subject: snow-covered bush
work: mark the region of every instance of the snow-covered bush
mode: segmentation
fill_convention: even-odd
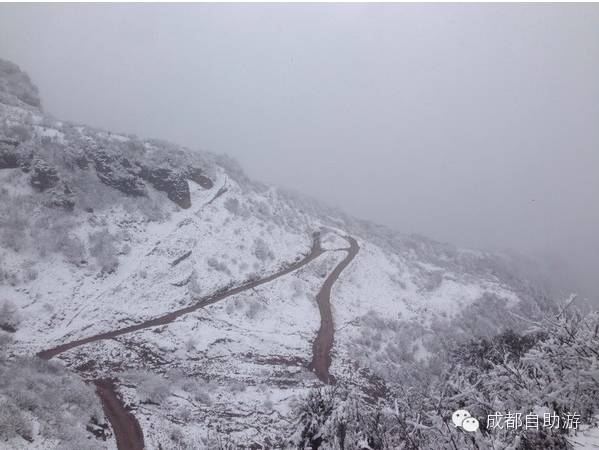
[[[179,447],[185,445],[186,445],[186,441],[185,436],[181,429],[180,428],[175,426],[171,430],[169,434],[170,439],[175,445]]]
[[[224,207],[231,213],[236,215],[239,211],[239,205],[240,207],[239,200],[236,198],[228,198],[224,203]]]
[[[32,261],[28,261],[24,263],[23,263],[21,267],[21,279],[26,282],[28,282],[35,281],[39,275],[37,270],[33,267],[35,263]]]
[[[9,441],[15,438],[20,437],[28,441],[33,441],[33,430],[32,423],[26,418],[21,410],[12,402],[0,400],[0,437],[4,440]]]
[[[33,243],[39,254],[43,257],[53,253],[59,253],[63,255],[68,263],[79,264],[86,259],[86,253],[84,245],[80,238],[72,233],[73,225],[72,217],[66,216],[60,212],[46,209],[41,217],[34,222],[31,228],[31,234]]]
[[[182,378],[179,383],[182,390],[190,394],[193,400],[207,405],[210,405],[212,402],[210,395],[210,390],[215,388],[213,385],[205,380],[201,379],[191,378]]]
[[[161,222],[168,219],[170,215],[169,211],[164,209],[160,202],[154,198],[149,198],[144,197],[137,199],[127,199],[123,202],[124,206],[130,205],[130,209],[133,211],[138,211],[144,218],[150,222]]]
[[[150,372],[139,370],[131,370],[123,373],[123,378],[136,386],[137,392],[142,402],[149,402],[157,404],[161,403],[169,397],[171,393],[171,384],[169,381],[158,375]]]
[[[12,342],[13,340],[12,336],[8,333],[3,331],[0,331],[0,362],[5,355],[6,350]]]
[[[102,418],[101,407],[92,387],[85,384],[77,377],[69,373],[59,364],[43,361],[38,358],[17,358],[2,362],[0,366],[0,441],[7,441],[23,439],[34,442],[41,438],[58,440],[58,448],[73,448],[68,446],[77,443],[87,449],[100,448],[93,436],[86,431],[86,425],[93,419],[97,421]],[[18,441],[12,441],[15,447],[19,446]],[[33,424],[39,424],[39,428]]]
[[[208,257],[206,261],[208,266],[213,269],[220,272],[223,272],[230,275],[230,271],[224,262],[219,261],[216,257]]]
[[[197,343],[196,339],[193,337],[189,337],[185,343],[185,345],[186,351],[190,352],[195,351]]]
[[[246,306],[245,313],[246,317],[250,319],[255,319],[258,314],[266,309],[266,306],[258,300],[250,299],[245,302],[245,308]]]
[[[326,278],[330,271],[332,266],[332,258],[330,256],[323,258],[319,258],[315,263],[311,265],[312,269],[311,269],[316,277],[324,279]]]
[[[31,128],[25,124],[14,124],[7,127],[6,134],[7,137],[15,139],[19,141],[19,142],[23,142],[28,141],[31,137]]]
[[[102,271],[108,273],[112,272],[117,268],[119,263],[117,254],[118,252],[116,246],[116,238],[106,230],[103,230],[94,232],[89,235],[90,249],[90,253],[96,260]]]
[[[27,235],[30,225],[31,200],[29,196],[13,196],[2,194],[2,200],[0,203],[0,246],[11,249],[15,251],[19,251],[23,249],[27,242]]]
[[[226,154],[215,155],[214,159],[217,164],[225,169],[228,175],[236,181],[239,182],[247,181],[247,177],[244,172],[242,167],[237,160]],[[246,183],[242,183],[243,186]]]
[[[388,442],[387,429],[380,407],[372,405],[365,401],[356,390],[349,390],[339,386],[311,390],[305,397],[299,399],[294,407],[294,412],[296,419],[296,431],[291,439],[291,443],[300,450],[305,450],[317,448],[324,450],[373,450],[397,448],[398,441]]]
[[[294,278],[292,281],[291,286],[293,294],[293,298],[297,298],[301,296],[305,292],[305,288],[302,281],[298,278]]]
[[[201,294],[202,292],[202,287],[200,282],[200,278],[197,271],[194,269],[191,274],[189,278],[188,289],[189,293],[193,296],[197,296]]]
[[[427,330],[422,325],[415,321],[399,321],[393,318],[384,317],[372,310],[360,318],[360,325],[358,333],[352,336],[349,347],[350,354],[365,367],[371,368],[379,375],[390,381],[398,381],[397,376],[402,374],[402,369],[415,361],[418,351],[423,347],[423,343],[427,337]]]
[[[212,400],[211,399],[210,394],[206,388],[198,388],[193,394],[193,399],[196,401],[206,405],[210,405],[212,404]]]
[[[256,238],[254,242],[254,254],[258,260],[263,262],[265,261],[274,259],[274,256],[267,243],[261,238]]]

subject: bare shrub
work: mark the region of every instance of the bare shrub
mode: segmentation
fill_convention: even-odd
[[[208,259],[207,257],[207,263],[209,267],[217,271],[222,272],[223,272],[230,275],[231,273],[227,266],[222,262],[220,262],[217,258],[213,257],[209,257]]]

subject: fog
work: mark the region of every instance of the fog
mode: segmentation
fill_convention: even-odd
[[[597,298],[599,279],[599,5],[247,5],[4,5],[0,6],[0,56],[19,64],[39,86],[45,109],[57,117],[139,135],[162,138],[192,147],[231,155],[238,159],[251,177],[302,191],[360,217],[463,246],[495,250],[507,249],[544,258],[556,267],[569,266],[577,290]]]

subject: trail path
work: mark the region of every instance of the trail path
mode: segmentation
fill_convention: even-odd
[[[99,379],[94,381],[97,394],[101,401],[104,413],[110,422],[114,432],[118,450],[144,450],[144,439],[142,430],[139,423],[133,414],[124,407],[121,399],[118,397],[113,380],[107,379]]]
[[[71,349],[90,343],[102,340],[111,339],[129,333],[170,323],[182,316],[229,297],[272,281],[304,266],[324,253],[320,243],[320,234],[314,232],[312,250],[303,258],[293,263],[289,264],[281,270],[267,277],[257,280],[249,281],[237,287],[202,298],[190,306],[186,307],[138,324],[72,341],[38,353],[37,356],[45,360],[51,359]],[[98,397],[100,398],[104,412],[110,422],[115,435],[118,450],[144,450],[143,432],[139,423],[133,414],[125,408],[115,389],[114,381],[105,379],[94,380]]]
[[[331,362],[331,357],[330,353],[333,345],[334,335],[334,327],[330,300],[332,287],[343,271],[351,262],[355,257],[359,250],[359,246],[356,240],[349,236],[344,237],[350,243],[350,247],[346,249],[347,255],[335,268],[328,276],[316,297],[320,312],[321,318],[321,325],[316,338],[313,344],[313,358],[309,366],[321,381],[327,384],[331,384],[334,380],[329,373],[329,369]]]
[[[273,274],[258,280],[249,281],[239,286],[201,298],[193,304],[158,317],[130,326],[94,335],[66,343],[40,352],[36,355],[46,361],[71,349],[97,341],[115,338],[122,335],[149,328],[168,324],[180,317],[239,293],[252,289],[281,277],[304,266],[320,256],[325,252],[320,245],[320,233],[314,233],[312,248],[306,256]],[[317,296],[321,319],[321,325],[313,347],[313,359],[309,367],[314,370],[320,380],[326,383],[332,382],[328,371],[331,361],[330,352],[332,348],[334,331],[330,300],[332,286],[359,251],[359,247],[355,239],[349,236],[344,238],[350,243],[350,247],[344,250],[348,252],[347,256],[339,263],[327,278]],[[143,450],[144,446],[143,432],[135,416],[125,408],[117,394],[113,380],[99,379],[94,381],[98,395],[102,403],[105,415],[111,423],[119,450]]]
[[[130,326],[94,335],[88,337],[65,343],[50,349],[41,351],[36,355],[46,361],[71,349],[94,342],[102,340],[110,339],[133,332],[157,326],[165,325],[170,323],[182,316],[188,314],[229,297],[259,286],[274,280],[298,269],[304,266],[324,253],[324,250],[320,247],[320,234],[315,234],[313,238],[313,244],[310,252],[302,259],[293,263],[289,264],[281,270],[269,276],[257,280],[249,281],[237,287],[232,288],[223,292],[218,292],[202,298],[193,304],[184,308],[179,309],[158,317]]]

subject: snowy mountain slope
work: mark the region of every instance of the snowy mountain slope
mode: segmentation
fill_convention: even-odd
[[[547,306],[545,298],[492,255],[459,249],[356,220],[312,200],[248,180],[231,160],[161,142],[120,135],[57,120],[40,110],[37,91],[16,65],[0,62],[0,88],[0,301],[10,301],[14,324],[2,331],[12,339],[5,350],[9,358],[36,353],[68,342],[137,324],[191,305],[206,296],[272,275],[310,253],[316,231],[325,252],[304,266],[271,281],[185,315],[170,323],[83,345],[55,357],[85,381],[114,376],[123,399],[132,406],[148,448],[206,448],[223,439],[254,446],[285,447],[292,421],[290,414],[298,397],[323,383],[308,369],[321,319],[315,298],[328,274],[344,259],[348,235],[357,239],[360,251],[332,286],[331,300],[334,330],[331,375],[361,388],[368,395],[378,395],[401,361],[423,358],[437,345],[435,330],[442,324],[464,334],[490,334],[518,323],[508,311],[532,318]],[[94,445],[114,449],[114,437],[108,433],[94,439]],[[31,444],[62,449],[56,439],[47,441],[40,433]],[[30,446],[17,435],[7,444]]]

